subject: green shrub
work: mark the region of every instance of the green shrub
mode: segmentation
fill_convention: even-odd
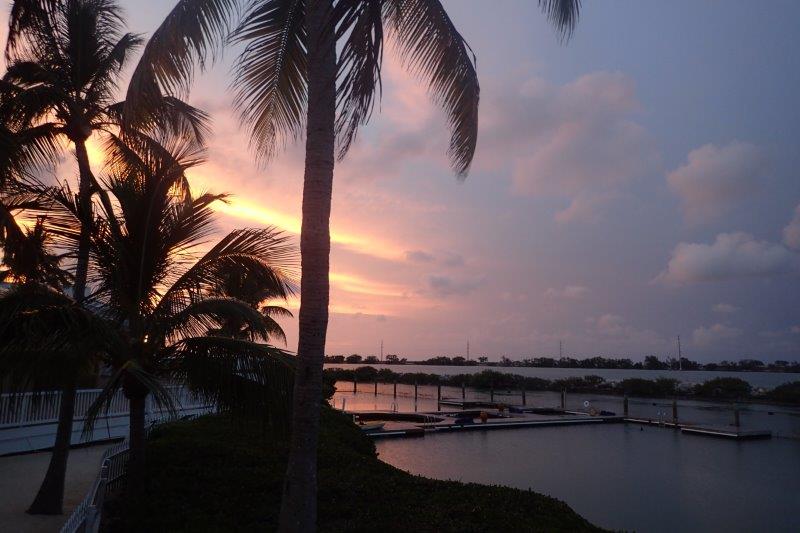
[[[767,397],[772,400],[785,403],[800,403],[800,381],[796,381],[784,384],[783,384],[768,392]]]
[[[147,446],[147,487],[144,501],[128,502],[121,498],[111,498],[106,506],[104,530],[112,532],[167,531],[173,532],[274,531],[277,525],[287,452],[287,445],[263,432],[256,421],[246,424],[218,415],[168,425],[153,435]],[[319,531],[600,531],[559,501],[533,492],[503,487],[434,480],[411,475],[378,460],[373,443],[343,414],[324,407],[318,455]]]
[[[745,398],[749,397],[752,389],[751,385],[747,382],[739,378],[721,377],[705,381],[704,383],[696,385],[694,389],[694,394],[701,397],[708,398],[733,399]]]

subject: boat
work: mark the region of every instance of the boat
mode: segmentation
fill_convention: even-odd
[[[358,425],[362,431],[372,431],[381,429],[385,426],[385,422],[371,422],[369,423],[364,423]]]

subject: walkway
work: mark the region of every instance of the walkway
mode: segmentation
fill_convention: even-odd
[[[0,531],[20,533],[44,533],[57,532],[73,508],[82,501],[98,473],[103,452],[115,443],[108,443],[99,445],[72,449],[70,452],[67,472],[64,505],[65,514],[56,516],[38,516],[28,515],[25,511],[33,500],[46,471],[50,457],[50,452],[0,457]]]

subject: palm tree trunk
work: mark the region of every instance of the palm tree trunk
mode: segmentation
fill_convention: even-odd
[[[55,442],[47,472],[38,492],[27,512],[31,514],[62,514],[64,486],[72,434],[74,413],[74,405],[76,389],[76,377],[71,377],[64,383],[61,393],[61,401]],[[81,303],[85,297],[88,269],[91,223],[92,195],[92,176],[85,141],[76,141],[75,148],[79,171],[79,202],[82,215],[73,296],[77,303]]]
[[[92,186],[93,178],[86,148],[85,141],[75,141],[75,148],[79,170],[79,204],[81,211],[81,228],[78,247],[77,261],[75,275],[75,283],[73,289],[73,295],[76,301],[80,302],[84,299],[87,279],[92,216]]]
[[[130,448],[126,476],[126,490],[129,501],[136,502],[144,493],[145,469],[145,416],[146,392],[138,391],[125,393],[129,400],[129,444]]]
[[[58,423],[56,437],[49,465],[45,477],[33,502],[26,513],[37,514],[53,515],[62,513],[63,500],[67,463],[71,441],[74,403],[76,391],[75,380],[66,382],[61,394]]]
[[[308,0],[306,10],[306,20],[308,43],[308,108],[301,239],[301,300],[299,319],[298,361],[294,387],[291,442],[282,500],[279,530],[285,532],[315,532],[317,517],[317,448],[319,429],[320,406],[322,399],[322,374],[328,318],[330,234],[329,228],[334,164],[335,120],[335,87],[336,65],[334,31],[328,27],[332,0]]]

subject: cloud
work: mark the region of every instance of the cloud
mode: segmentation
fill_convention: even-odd
[[[750,143],[735,141],[724,146],[707,144],[690,152],[686,164],[667,174],[667,180],[670,187],[681,198],[686,219],[693,223],[708,221],[728,211],[740,202],[756,193],[759,189],[759,183],[767,167],[767,161],[761,149]]]
[[[482,284],[482,280],[457,280],[448,276],[440,275],[430,275],[428,278],[428,289],[435,295],[441,297],[446,297],[456,295],[465,295],[471,293]]]
[[[631,324],[622,316],[611,313],[605,313],[599,317],[586,319],[589,326],[587,332],[589,341],[596,346],[598,342],[608,346],[608,342],[617,349],[623,350],[632,348],[638,350],[656,349],[661,350],[665,345],[665,340],[655,331],[648,329],[639,329]]]
[[[687,243],[679,243],[674,249],[666,270],[655,279],[666,282],[681,283],[728,280],[738,278],[751,278],[776,276],[798,271],[798,257],[779,244],[756,240],[752,235],[742,232],[718,234],[713,244]]]
[[[590,292],[587,287],[574,285],[570,285],[561,289],[553,288],[549,288],[544,292],[545,297],[553,299],[578,300],[581,299]]]
[[[739,308],[733,305],[725,303],[719,303],[713,306],[713,311],[717,313],[728,314],[738,312]]]
[[[692,342],[696,345],[701,347],[714,345],[724,341],[736,338],[741,334],[741,330],[718,323],[708,327],[702,326],[695,329],[692,335]]]
[[[800,251],[800,204],[794,209],[794,215],[790,222],[783,230],[783,242],[791,249]]]
[[[527,196],[553,196],[570,198],[570,206],[556,215],[559,222],[587,221],[596,215],[596,208],[613,199],[618,188],[652,169],[659,158],[648,133],[630,118],[640,107],[632,80],[621,73],[599,72],[583,76],[560,87],[537,77],[512,85],[517,90],[505,92],[487,103],[487,112],[483,113],[482,145],[477,164],[493,170],[510,161],[512,189],[516,194]]]
[[[570,204],[564,209],[556,213],[555,217],[555,221],[561,224],[576,222],[593,222],[598,220],[601,216],[602,211],[615,200],[621,196],[617,193],[613,192],[604,192],[600,193],[579,194],[571,200]]]
[[[460,254],[449,252],[432,253],[421,250],[410,250],[405,252],[406,259],[411,262],[428,264],[436,262],[448,267],[459,267],[465,264],[464,258]]]
[[[411,262],[420,263],[429,263],[434,262],[435,258],[432,254],[419,250],[411,250],[405,252],[406,259]]]

